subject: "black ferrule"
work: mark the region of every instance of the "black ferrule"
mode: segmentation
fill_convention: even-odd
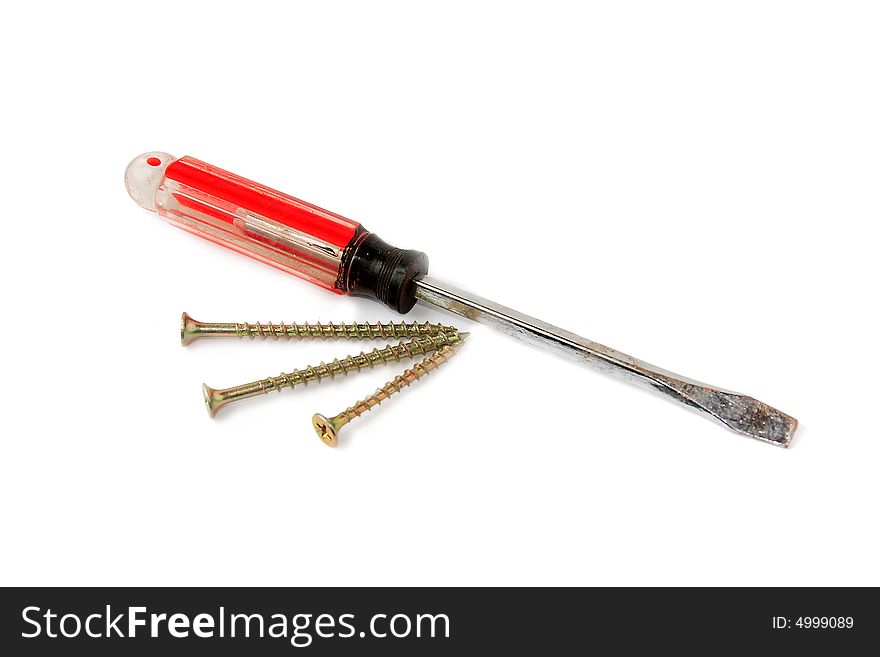
[[[345,290],[348,294],[373,298],[379,300],[400,313],[405,313],[412,309],[416,302],[414,282],[427,274],[428,268],[428,258],[426,254],[415,250],[399,249],[388,244],[374,234],[370,233],[353,245],[343,263]]]

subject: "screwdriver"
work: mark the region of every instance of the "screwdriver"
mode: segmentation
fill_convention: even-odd
[[[736,433],[788,448],[798,424],[796,419],[756,399],[682,377],[575,334],[429,277],[427,257],[423,252],[393,247],[354,221],[188,156],[177,158],[162,152],[149,152],[135,157],[124,172],[128,193],[141,207],[155,212],[178,227],[311,282],[335,293],[373,298],[400,313],[408,313],[419,300],[477,322],[489,325],[507,334],[650,389],[712,419]]]

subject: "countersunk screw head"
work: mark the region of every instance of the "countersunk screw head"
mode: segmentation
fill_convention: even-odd
[[[180,338],[182,346],[188,346],[191,342],[200,337],[198,330],[198,327],[200,323],[193,319],[185,312],[183,312],[181,317],[180,332]]]
[[[337,430],[339,428],[334,420],[335,418],[329,419],[321,414],[314,414],[312,420],[312,424],[319,438],[329,447],[336,447],[338,443]]]
[[[212,388],[205,384],[202,384],[202,390],[205,404],[209,415],[213,418],[216,414],[227,402],[222,392]]]

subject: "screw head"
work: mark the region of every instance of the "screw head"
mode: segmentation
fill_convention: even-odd
[[[336,447],[338,443],[336,428],[333,423],[324,416],[320,414],[315,414],[312,418],[312,424],[319,438],[329,447]]]
[[[181,316],[180,331],[181,346],[188,346],[193,341],[200,337],[197,329],[199,323],[191,318],[185,311]]]
[[[213,418],[226,402],[221,392],[203,384],[202,387],[202,391],[204,400],[209,416]]]

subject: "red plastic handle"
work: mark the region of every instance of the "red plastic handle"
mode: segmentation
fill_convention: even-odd
[[[126,170],[126,184],[131,197],[142,206],[155,211],[178,227],[310,281],[331,291],[375,298],[401,312],[406,312],[415,304],[414,281],[427,272],[427,257],[418,251],[404,250],[389,245],[352,220],[188,156],[177,159],[165,153],[153,152],[136,157]]]

